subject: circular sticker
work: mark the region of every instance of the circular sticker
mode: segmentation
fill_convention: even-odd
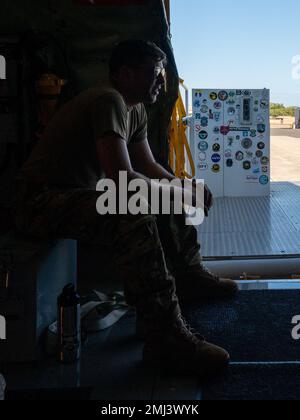
[[[209,109],[207,105],[202,105],[201,110],[202,113],[206,113],[210,110]]]
[[[217,163],[221,161],[221,156],[218,154],[213,154],[211,158],[214,163]]]
[[[208,135],[208,133],[206,131],[202,130],[201,132],[200,130],[199,137],[202,141],[203,140],[207,139]]]
[[[243,163],[243,167],[246,171],[247,170],[251,169],[251,162],[250,161],[246,161]]]
[[[214,101],[216,101],[218,97],[217,93],[216,92],[212,92],[211,94],[210,92],[210,99]]]
[[[207,157],[205,152],[202,152],[201,154],[200,152],[198,156],[200,161],[205,161]]]
[[[215,143],[212,148],[214,152],[219,152],[221,148],[221,145],[217,143]]]
[[[242,147],[245,149],[250,149],[252,147],[253,143],[251,139],[250,138],[246,138],[242,140]]]
[[[257,146],[259,150],[264,150],[265,148],[265,143],[261,142],[259,142]]]
[[[207,151],[209,146],[207,142],[202,141],[202,142],[199,143],[198,147],[201,152],[205,152]]]
[[[263,185],[267,185],[269,182],[269,177],[266,175],[262,175],[259,180],[260,184]]]
[[[216,164],[215,163],[212,167],[212,171],[215,173],[219,173],[221,168],[220,169],[220,165]]]
[[[234,116],[236,112],[235,108],[233,107],[229,107],[228,110],[228,115],[230,116]]]
[[[238,161],[242,161],[244,158],[244,153],[240,151],[239,150],[236,154],[236,160]]]
[[[207,99],[203,99],[202,103],[204,104],[202,105],[206,105],[208,102],[208,100]]]
[[[225,91],[220,91],[218,96],[219,100],[224,101],[226,101],[228,98],[228,93]]]
[[[257,132],[255,131],[257,130],[251,130],[250,136],[253,138],[256,137]]]
[[[267,157],[262,157],[261,160],[262,165],[268,165],[269,163],[269,158]]]
[[[220,128],[218,127],[214,127],[213,131],[215,134],[219,134],[220,132]]]
[[[236,141],[237,139],[239,141],[241,138],[238,134],[236,137]]]
[[[258,158],[262,158],[263,156],[263,152],[260,150],[259,149],[256,153],[256,157]]]
[[[266,129],[266,125],[264,124],[258,124],[257,129],[257,130],[260,134],[265,133]]]
[[[267,166],[262,166],[262,172],[264,173],[268,173],[269,170]]]
[[[214,103],[214,108],[219,110],[220,109],[222,108],[222,103],[218,101]]]
[[[200,108],[201,104],[200,100],[195,100],[194,103],[194,107],[196,108]]]
[[[225,151],[225,158],[231,158],[232,156],[232,151],[228,149],[228,150]]]
[[[226,163],[227,167],[233,167],[234,162],[233,161],[232,159],[227,159]]]

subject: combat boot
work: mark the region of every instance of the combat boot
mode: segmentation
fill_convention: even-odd
[[[230,358],[229,354],[223,349],[207,342],[201,335],[193,333],[181,316],[178,316],[168,330],[161,329],[154,331],[149,331],[143,353],[143,361],[148,367],[156,368],[177,374],[186,374],[197,375],[203,378],[207,378],[215,375],[221,372],[228,366]]]
[[[236,282],[230,279],[220,278],[212,273],[202,265],[188,268],[185,273],[176,276],[176,294],[180,302],[184,303],[195,302],[198,300],[206,298],[215,298],[224,299],[232,297],[238,293],[238,286]],[[145,340],[147,332],[147,328],[145,324],[145,319],[143,311],[137,311],[136,326],[136,336],[141,340]]]

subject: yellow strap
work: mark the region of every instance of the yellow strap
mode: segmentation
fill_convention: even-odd
[[[189,144],[186,133],[187,127],[184,121],[187,115],[180,91],[179,92],[179,96],[174,108],[172,116],[170,131],[169,136],[169,161],[170,165],[174,172],[177,177],[182,179],[186,178],[191,179],[195,177],[196,171],[194,162]],[[186,153],[191,167],[192,172],[190,175],[186,170]]]

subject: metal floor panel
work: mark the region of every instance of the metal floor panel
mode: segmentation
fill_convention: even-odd
[[[215,204],[204,224],[198,228],[199,239],[201,244],[203,257],[239,257],[272,256],[300,255],[300,182],[296,183],[271,183],[271,197],[253,198],[219,198],[215,200]]]

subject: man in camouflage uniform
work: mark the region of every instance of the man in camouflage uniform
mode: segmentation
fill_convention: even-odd
[[[124,283],[126,299],[129,304],[136,307],[140,334],[146,342],[144,349],[144,361],[155,366],[170,368],[174,371],[198,373],[202,375],[212,374],[227,365],[230,356],[226,351],[206,342],[202,337],[192,333],[182,318],[178,298],[187,300],[205,296],[230,296],[238,290],[233,280],[221,279],[208,272],[202,265],[196,228],[186,225],[186,215],[152,215],[150,209],[148,215],[115,214],[99,215],[95,207],[99,194],[95,188],[98,181],[106,177],[118,183],[119,171],[126,171],[129,180],[142,179],[150,185],[150,179],[175,179],[174,175],[156,163],[147,140],[147,119],[143,102],[155,103],[164,81],[165,54],[154,44],[142,41],[128,41],[116,47],[110,62],[110,86],[98,87],[84,92],[61,109],[51,122],[45,133],[43,140],[39,143],[22,169],[18,178],[18,200],[16,208],[16,225],[19,230],[36,238],[72,238],[85,242],[103,245],[109,249],[113,260]],[[212,195],[206,188],[206,207],[208,211],[212,204]]]

